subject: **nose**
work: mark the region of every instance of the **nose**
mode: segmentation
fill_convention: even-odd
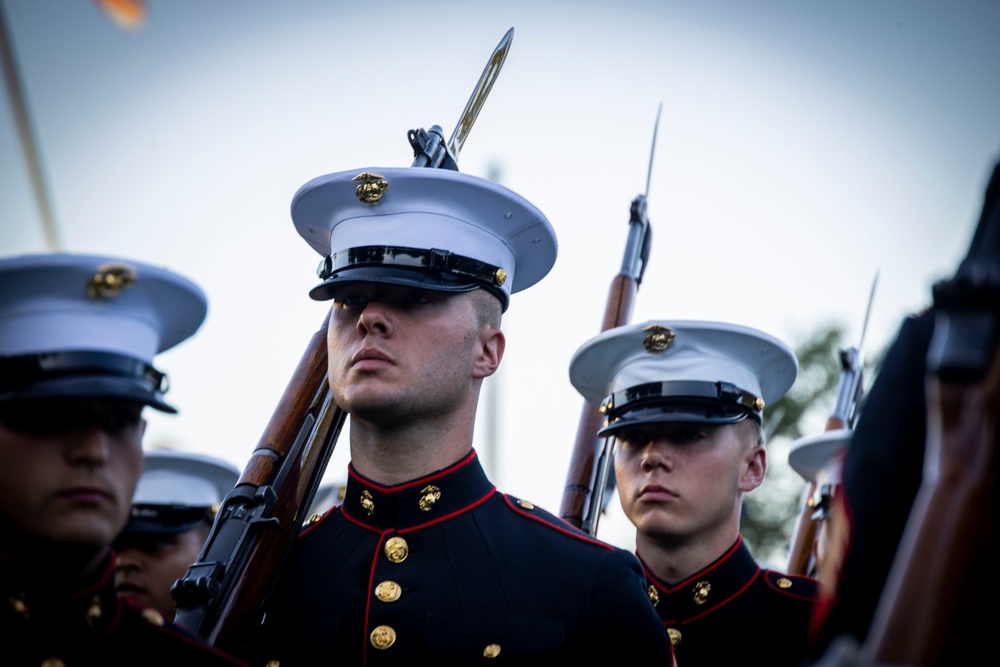
[[[674,466],[674,461],[667,447],[659,445],[656,440],[650,440],[644,445],[640,459],[640,467],[645,472],[650,472],[657,468],[662,468],[669,472],[673,470]]]
[[[116,572],[124,572],[135,571],[140,568],[140,561],[136,556],[138,552],[132,548],[126,548],[116,553],[115,568]]]
[[[71,461],[94,466],[106,464],[109,454],[109,435],[98,425],[83,427],[74,432],[68,443],[67,454]]]
[[[390,335],[393,328],[392,319],[384,304],[379,301],[371,300],[365,306],[358,320],[358,331],[361,336],[374,335],[386,336]]]

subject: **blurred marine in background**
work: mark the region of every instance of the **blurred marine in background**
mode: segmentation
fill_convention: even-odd
[[[145,453],[143,471],[133,500],[130,518],[113,544],[116,555],[116,579],[118,592],[158,611],[170,620],[174,618],[176,606],[170,592],[171,587],[197,559],[222,501],[239,479],[240,470],[226,461],[199,454],[166,450],[153,450]]]
[[[5,664],[46,665],[227,665],[240,664],[204,644],[151,608],[119,599],[115,589],[112,541],[128,520],[132,499],[142,468],[143,409],[147,406],[170,414],[177,410],[164,401],[167,377],[153,366],[154,356],[193,336],[208,312],[205,296],[193,282],[161,268],[113,258],[65,254],[43,254],[0,259],[0,593],[0,634],[4,639]]]

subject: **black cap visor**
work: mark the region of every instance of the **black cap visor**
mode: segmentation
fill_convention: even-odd
[[[323,282],[310,290],[309,295],[313,300],[322,301],[333,299],[339,288],[355,283],[378,283],[412,287],[426,290],[459,293],[469,292],[479,288],[484,288],[500,300],[503,310],[507,308],[508,302],[506,294],[497,287],[462,276],[439,272],[429,272],[423,269],[413,269],[396,266],[358,266],[337,271]]]
[[[79,376],[71,377],[53,378],[35,382],[18,390],[0,393],[0,403],[10,403],[24,401],[83,398],[131,401],[143,404],[164,412],[173,414],[177,413],[176,408],[164,402],[161,393],[150,390],[147,383],[127,378],[100,376]]]
[[[205,524],[211,523],[214,518],[212,507],[204,507],[153,505],[138,504],[133,506],[130,517],[118,539],[125,539],[129,536],[142,534],[159,535],[179,534]]]
[[[624,429],[663,423],[691,423],[730,424],[739,422],[749,417],[760,419],[753,411],[742,407],[695,399],[688,400],[674,400],[660,404],[636,406],[624,409],[611,416],[607,424],[597,434],[602,437],[608,437]]]

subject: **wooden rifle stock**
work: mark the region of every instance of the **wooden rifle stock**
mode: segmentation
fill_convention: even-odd
[[[839,355],[841,369],[836,402],[833,411],[826,421],[824,432],[843,429],[853,429],[859,413],[863,395],[863,365],[860,352],[864,339],[878,278],[877,274],[873,282],[860,341],[858,347],[841,348]],[[817,522],[813,517],[815,512],[814,501],[818,488],[815,480],[810,480],[807,485],[802,499],[791,542],[786,572],[790,574],[817,577],[818,573],[814,555],[814,545],[817,539],[818,527]]]
[[[603,491],[602,479],[606,480],[610,456],[604,445],[605,439],[597,435],[604,422],[604,417],[597,407],[585,402],[581,415],[560,511],[562,518],[594,535],[596,531]],[[613,279],[608,296],[601,331],[625,324],[629,321],[638,285],[637,280],[628,272],[622,271]]]
[[[814,513],[813,500],[817,491],[817,484],[813,481],[809,481],[803,495],[791,542],[786,572],[790,574],[809,576],[816,576],[816,571],[813,547],[817,538],[817,522],[813,517]],[[827,421],[824,431],[847,428],[846,424],[839,418],[831,416]]]
[[[263,604],[302,525],[347,415],[331,402],[327,378],[326,318],[318,331],[314,333],[235,488],[225,498],[199,558],[171,590],[178,605],[176,621],[220,649],[240,656],[252,645],[254,629],[259,625]]]

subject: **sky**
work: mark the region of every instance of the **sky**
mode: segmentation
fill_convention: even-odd
[[[288,209],[295,190],[318,175],[357,168],[410,166],[407,130],[440,125],[449,137],[491,53],[508,29],[515,28],[509,54],[458,159],[461,172],[497,179],[542,209],[560,241],[557,263],[540,283],[513,296],[504,320],[508,348],[499,373],[486,382],[475,445],[498,487],[558,513],[583,401],[569,382],[568,364],[577,347],[599,333],[609,287],[622,263],[631,200],[647,188],[653,248],[629,321],[714,320],[753,326],[795,345],[823,325],[838,324],[859,343],[871,286],[879,276],[862,352],[873,355],[892,340],[902,318],[930,304],[932,283],[953,273],[971,241],[989,174],[1000,154],[1000,4],[989,0],[756,0],[648,0],[477,3],[446,0],[368,3],[310,0],[146,0],[146,19],[134,30],[121,29],[90,0],[0,0],[37,142],[62,251],[128,258],[174,269],[199,284],[209,298],[209,316],[195,336],[159,357],[156,365],[172,378],[168,399],[181,410],[175,417],[149,411],[146,444],[209,453],[244,467],[308,342],[330,307],[308,299],[319,257],[295,232]],[[0,106],[0,257],[49,251],[7,97]],[[348,438],[341,438],[326,480],[344,479]],[[626,544],[628,528],[609,515],[598,536]]]

